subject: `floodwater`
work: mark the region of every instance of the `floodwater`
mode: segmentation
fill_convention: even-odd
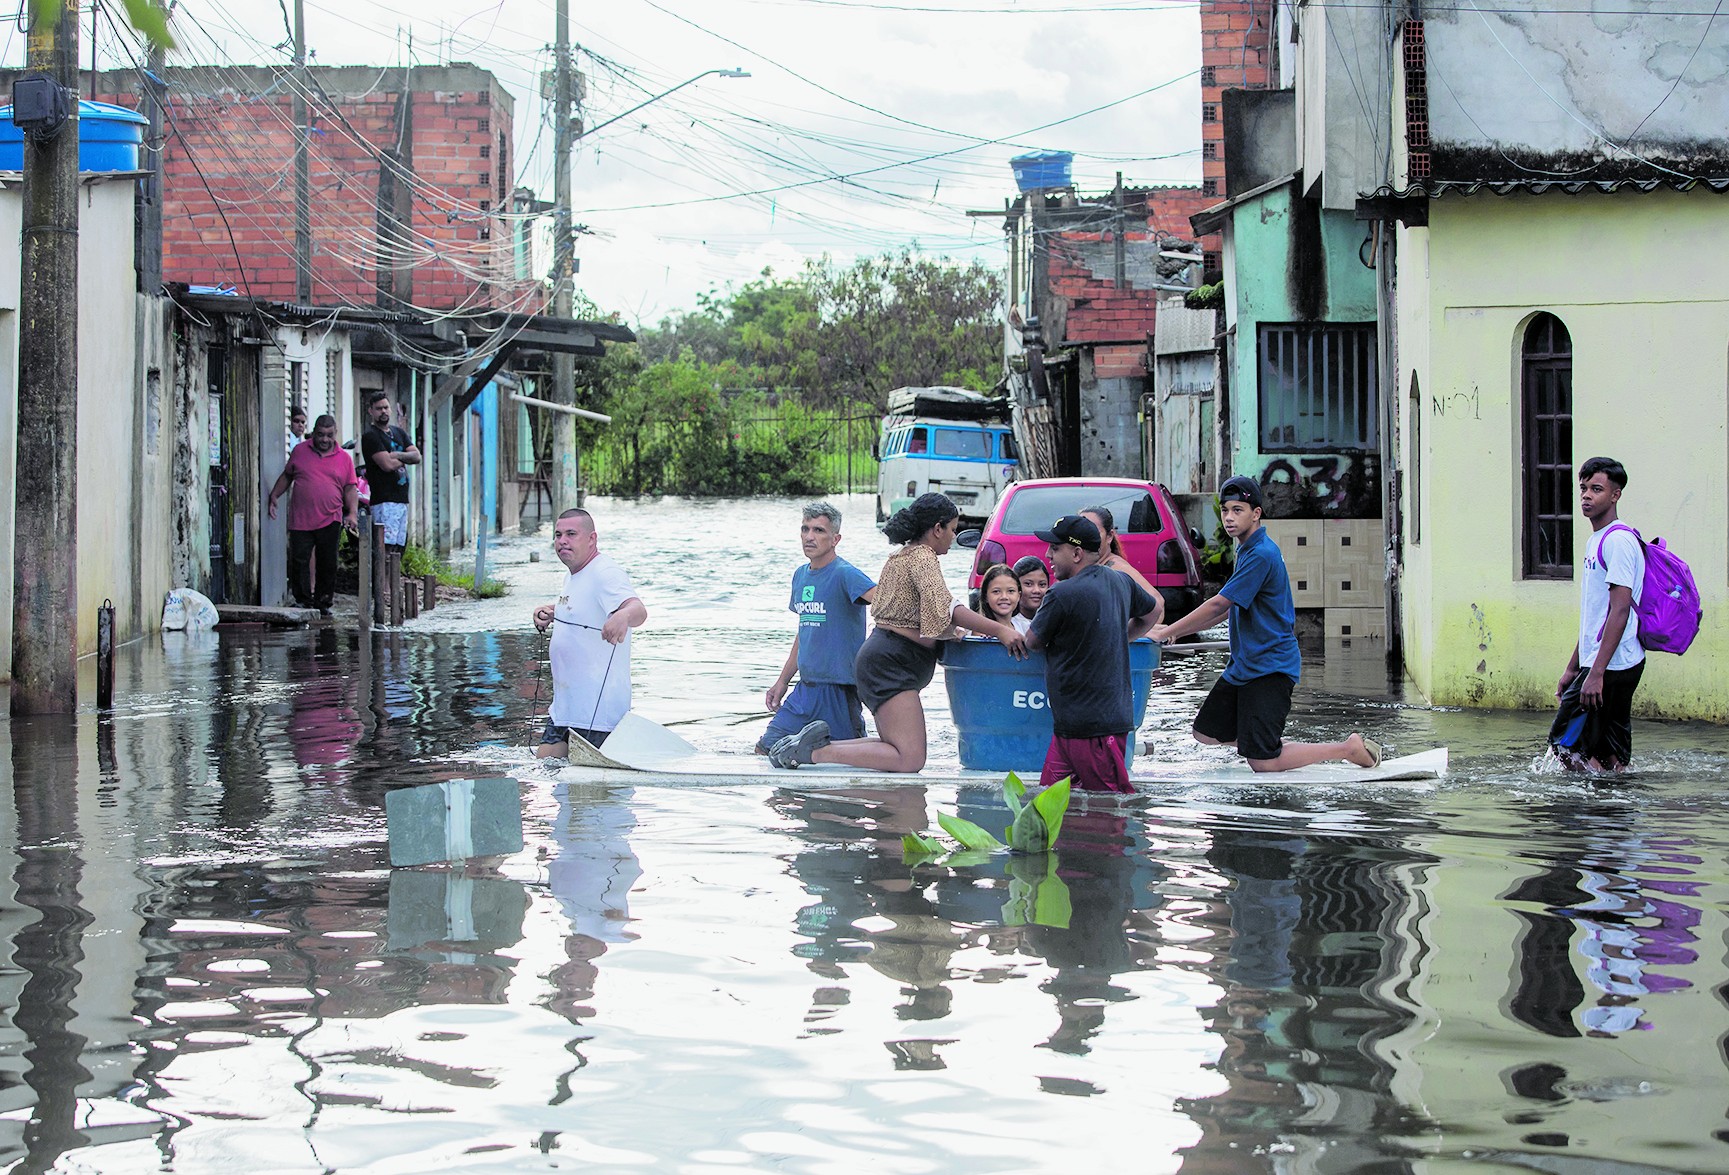
[[[545,697],[528,610],[558,588],[547,540],[510,539],[490,553],[514,596],[448,605],[364,647],[350,630],[156,636],[120,650],[113,719],[0,723],[14,782],[0,825],[0,1158],[15,1171],[583,1171],[1022,1172],[1069,1168],[1194,1173],[1528,1171],[1583,1175],[1729,1171],[1725,740],[1715,727],[1641,724],[1635,776],[1590,782],[1541,769],[1545,716],[1438,711],[1405,699],[1377,660],[1307,664],[1291,734],[1319,739],[1363,726],[1401,752],[1449,744],[1456,772],[1437,786],[1162,788],[1131,801],[1076,803],[1055,860],[907,867],[898,840],[953,810],[992,827],[1006,814],[990,788],[909,779],[903,787],[834,791],[793,773],[745,786],[610,787],[561,784],[523,749]],[[651,613],[635,653],[636,707],[705,747],[745,750],[761,727],[760,698],[791,641],[785,583],[798,557],[794,502],[595,502],[604,546],[632,572]],[[401,785],[501,774],[521,780],[524,850],[462,870],[389,868],[384,796]],[[1141,743],[1162,759],[1202,757],[1183,732],[1219,661],[1208,654],[1160,670]],[[859,497],[841,551],[872,572],[887,550]],[[930,690],[934,768],[955,763],[940,681]]]

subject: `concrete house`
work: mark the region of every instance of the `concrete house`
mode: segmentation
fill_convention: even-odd
[[[1383,142],[1388,178],[1357,205],[1391,253],[1379,271],[1383,320],[1395,334],[1387,389],[1396,406],[1393,478],[1400,489],[1389,535],[1405,666],[1420,689],[1437,703],[1547,709],[1577,632],[1578,565],[1591,536],[1577,510],[1576,466],[1594,454],[1618,457],[1631,474],[1620,512],[1649,539],[1661,536],[1692,565],[1708,623],[1686,657],[1653,656],[1636,700],[1642,714],[1729,721],[1729,632],[1711,620],[1729,600],[1729,237],[1729,23],[1636,1],[1609,13],[1529,12],[1527,3],[1498,4],[1495,11],[1435,10],[1419,21],[1384,13],[1397,131]]]

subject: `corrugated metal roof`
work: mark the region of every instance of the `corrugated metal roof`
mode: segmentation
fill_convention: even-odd
[[[1400,189],[1384,186],[1360,199],[1386,201],[1422,200],[1490,194],[1504,196],[1518,194],[1540,195],[1555,191],[1571,195],[1596,192],[1607,194],[1625,191],[1651,192],[1657,190],[1689,191],[1702,188],[1721,194],[1729,193],[1729,178],[1705,178],[1678,177],[1665,179],[1621,179],[1599,180],[1569,179],[1529,179],[1509,181],[1432,181]]]

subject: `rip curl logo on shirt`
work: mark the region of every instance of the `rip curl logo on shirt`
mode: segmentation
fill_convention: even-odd
[[[814,601],[816,590],[814,586],[808,585],[802,588],[801,601],[807,603]]]

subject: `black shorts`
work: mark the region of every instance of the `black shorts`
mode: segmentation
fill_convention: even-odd
[[[1575,768],[1583,767],[1594,760],[1603,770],[1620,770],[1630,763],[1632,748],[1631,703],[1646,664],[1642,661],[1628,669],[1605,671],[1602,704],[1594,709],[1584,708],[1580,694],[1589,671],[1582,667],[1563,692],[1549,738],[1550,743],[1558,755]]]
[[[599,748],[610,734],[610,731],[599,731],[582,728],[556,726],[549,717],[541,739],[541,745],[568,743],[569,733],[576,733],[592,746]]]
[[[1222,678],[1215,683],[1195,718],[1192,729],[1197,733],[1222,743],[1233,744],[1247,760],[1269,760],[1277,758],[1282,748],[1282,733],[1289,713],[1295,681],[1284,674],[1271,674],[1237,685]]]
[[[879,627],[873,630],[860,649],[855,660],[855,676],[858,698],[865,707],[874,713],[884,702],[905,691],[920,691],[933,680],[939,654],[937,648],[929,648],[900,634]]]

